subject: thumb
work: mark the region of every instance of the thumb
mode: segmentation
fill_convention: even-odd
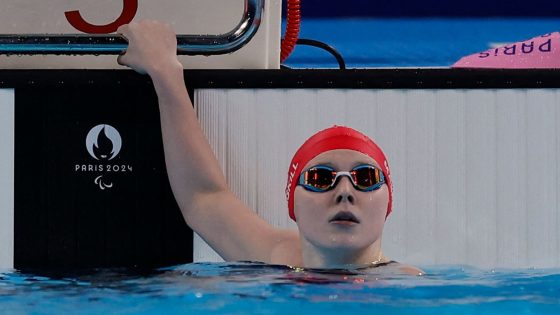
[[[119,65],[128,66],[124,57],[125,57],[126,51],[125,51],[117,57],[117,62]]]

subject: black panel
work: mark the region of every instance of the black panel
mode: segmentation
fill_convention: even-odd
[[[448,1],[438,0],[380,0],[376,1],[368,0],[353,0],[346,2],[342,2],[334,0],[306,0],[301,2],[303,18],[318,17],[400,17],[406,16],[417,17],[521,17],[560,17],[560,5],[557,1],[543,0],[526,1],[520,0],[498,0],[478,2],[463,0]]]
[[[58,82],[56,87],[30,86],[16,88],[15,141],[15,267],[70,267],[137,266],[150,267],[192,262],[192,232],[185,223],[171,193],[165,169],[156,95],[148,84],[100,85],[69,83]],[[89,149],[86,140],[91,130]],[[119,141],[123,145],[117,153]]]
[[[338,70],[248,70],[235,71],[213,70],[201,70],[187,71],[186,80],[189,87],[194,88],[300,88],[343,89],[466,89],[511,88],[547,88],[560,87],[560,69],[533,69],[529,70],[521,69],[509,70],[495,69],[456,69],[443,68],[439,69],[360,69]]]
[[[189,89],[208,88],[297,88],[370,89],[374,88],[393,89],[461,89],[514,88],[560,88],[560,69],[510,69],[506,70],[496,69],[459,69],[439,68],[437,69],[359,69],[337,70],[326,69],[292,70],[288,69],[278,70],[191,70],[185,71],[185,79]],[[25,87],[100,87],[134,87],[144,89],[151,89],[151,82],[149,78],[128,70],[111,71],[105,70],[0,70],[0,88]]]

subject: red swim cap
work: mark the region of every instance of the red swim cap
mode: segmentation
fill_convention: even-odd
[[[289,213],[290,218],[296,221],[294,210],[294,192],[300,175],[305,165],[316,156],[324,152],[339,149],[347,149],[360,152],[372,158],[378,163],[385,177],[386,184],[389,189],[389,198],[386,217],[392,212],[392,192],[393,188],[391,183],[389,166],[385,155],[379,146],[371,139],[365,135],[351,128],[340,126],[334,126],[318,132],[309,138],[298,150],[295,154],[291,162],[288,172],[288,178],[285,192],[288,203]]]

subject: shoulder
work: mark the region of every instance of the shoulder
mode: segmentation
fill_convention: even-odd
[[[397,261],[392,260],[384,256],[383,262],[378,265],[381,267],[385,266],[398,273],[398,274],[402,274],[418,276],[424,275],[425,272],[417,267],[408,264],[404,264]]]
[[[274,246],[271,251],[271,255],[270,259],[272,264],[277,264],[293,266],[301,266],[303,261],[302,256],[302,251],[300,242],[299,237],[299,232],[296,230],[282,229],[278,229],[275,233],[275,241]]]
[[[414,266],[405,264],[397,263],[398,264],[398,268],[402,273],[410,275],[420,276],[424,275],[424,271]]]

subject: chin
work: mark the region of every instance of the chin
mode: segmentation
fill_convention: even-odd
[[[375,242],[375,239],[359,237],[360,236],[345,233],[343,234],[338,233],[336,234],[331,234],[329,237],[329,242],[326,243],[324,247],[334,250],[349,251],[363,250]]]

